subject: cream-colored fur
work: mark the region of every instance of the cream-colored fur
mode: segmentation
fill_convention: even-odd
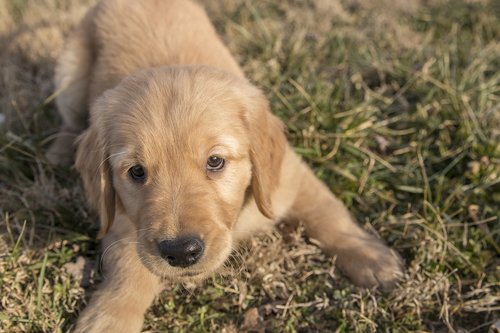
[[[362,286],[392,288],[401,272],[401,262],[395,253],[357,226],[344,206],[287,145],[281,121],[272,115],[264,96],[245,79],[240,68],[217,36],[205,13],[198,5],[183,0],[104,0],[89,12],[78,29],[70,36],[59,60],[56,72],[57,104],[64,121],[61,132],[46,156],[54,163],[69,163],[73,157],[72,147],[77,135],[76,167],[81,174],[89,203],[100,214],[104,250],[104,280],[78,319],[76,332],[139,332],[145,311],[162,288],[163,280],[196,280],[205,278],[222,265],[238,241],[283,219],[302,220],[309,234],[328,253],[337,256],[337,263],[354,282]],[[195,234],[205,243],[205,250],[199,262],[186,268],[173,267],[160,257],[158,247],[160,240]],[[215,172],[206,169],[207,157],[216,155],[226,161],[223,171]],[[142,165],[147,172],[144,184],[131,180],[129,170],[135,165]]]

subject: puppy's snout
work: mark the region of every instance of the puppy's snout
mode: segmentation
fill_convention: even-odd
[[[160,254],[171,266],[180,267],[187,267],[196,263],[201,257],[204,251],[204,243],[200,238],[193,236],[189,236],[185,237],[182,237],[171,240],[164,240],[159,243],[159,248]]]

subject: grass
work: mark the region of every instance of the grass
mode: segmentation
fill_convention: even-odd
[[[300,226],[253,238],[235,257],[235,273],[211,279],[201,287],[172,285],[158,298],[146,316],[145,331],[198,332],[268,331],[273,332],[416,332],[486,332],[500,317],[500,42],[499,5],[494,1],[317,0],[313,1],[227,0],[205,4],[212,20],[251,80],[266,93],[276,114],[287,124],[289,141],[317,173],[348,206],[363,227],[380,236],[405,258],[406,277],[391,295],[354,287],[335,269],[333,261],[308,242]],[[58,332],[70,330],[85,302],[85,291],[92,291],[99,279],[99,250],[94,222],[97,218],[86,210],[81,185],[73,168],[52,168],[43,157],[60,121],[53,103],[45,100],[52,94],[53,65],[65,37],[93,1],[44,1],[0,0],[0,332]]]

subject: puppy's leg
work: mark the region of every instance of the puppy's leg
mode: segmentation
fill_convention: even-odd
[[[59,113],[63,119],[63,123],[52,144],[46,154],[47,159],[53,164],[68,165],[73,161],[74,143],[76,138],[85,128],[87,124],[88,110],[88,92],[91,68],[93,63],[93,57],[91,35],[91,23],[92,13],[89,13],[77,30],[73,32],[66,42],[63,50],[57,62],[55,75],[56,103]]]
[[[142,327],[145,313],[156,295],[163,289],[158,277],[149,272],[139,260],[136,249],[136,241],[129,238],[120,238],[107,235],[108,250],[104,254],[104,280],[93,294],[88,305],[79,317],[74,332],[83,333],[104,332],[109,333],[118,332],[116,333],[140,332]]]
[[[314,174],[304,163],[296,164],[291,171],[295,176],[297,187],[290,192],[297,194],[288,214],[289,216],[303,221],[308,235],[319,242],[320,246],[326,253],[337,256],[337,263],[340,267],[350,278],[356,284],[367,287],[380,286],[385,290],[394,287],[401,273],[402,267],[401,261],[397,254],[375,238],[363,230],[354,222],[346,208]],[[283,172],[287,172],[285,166]]]

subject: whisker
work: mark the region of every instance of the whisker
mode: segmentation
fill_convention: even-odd
[[[110,249],[121,242],[125,241],[128,239],[135,238],[133,237],[125,237],[121,239],[119,239],[117,240],[112,243],[106,247],[101,256],[99,263],[99,270],[102,272],[103,278],[106,278],[103,268],[103,264],[106,256],[107,254],[108,256]],[[125,244],[137,244],[140,242],[134,241],[129,241]]]
[[[128,153],[125,151],[121,152],[119,152],[117,153],[111,154],[102,160],[96,169],[95,175],[96,177],[99,173],[103,164],[112,157],[122,155]]]

